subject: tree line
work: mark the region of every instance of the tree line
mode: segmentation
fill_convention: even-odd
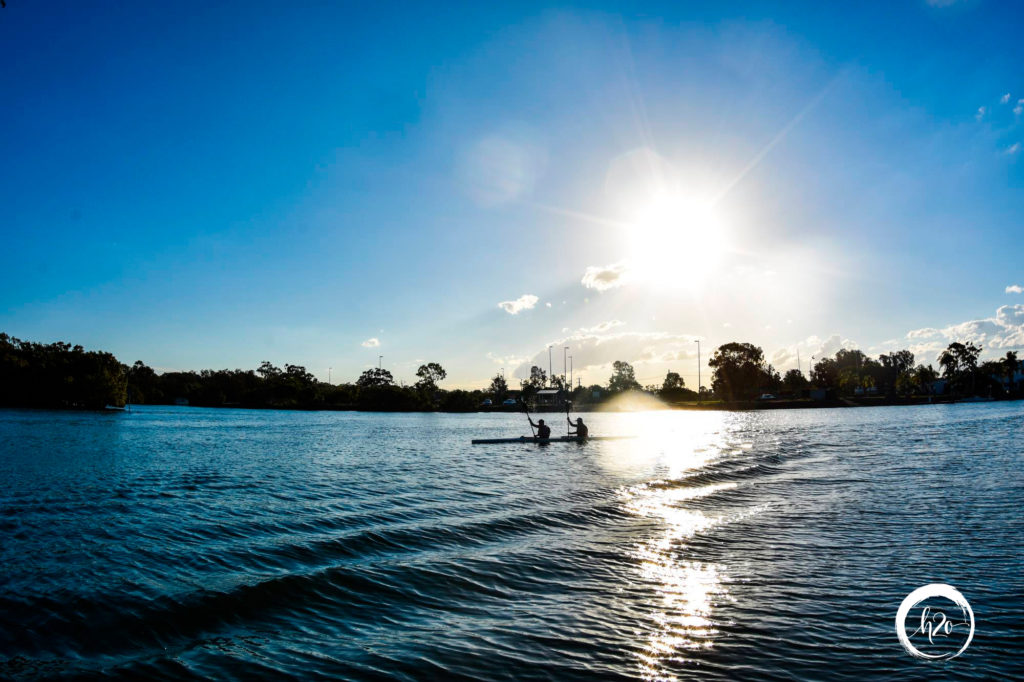
[[[381,368],[366,369],[355,382],[335,384],[320,381],[303,366],[287,364],[282,368],[265,361],[255,370],[212,370],[158,373],[137,361],[126,373],[127,390],[133,403],[160,404],[186,403],[198,406],[233,406],[255,408],[300,409],[348,409],[390,411],[469,411],[477,409],[483,399],[482,391],[444,390],[439,385],[448,374],[439,363],[432,362],[421,365],[417,371],[418,382],[410,386],[396,383],[391,372]]]
[[[485,397],[482,391],[442,390],[438,384],[446,378],[446,371],[437,363],[431,362],[420,366],[417,372],[418,381],[412,386],[398,385],[388,370],[375,368],[367,370],[353,383],[332,384],[320,381],[303,366],[287,364],[282,368],[265,361],[255,370],[229,369],[158,373],[141,361],[126,366],[109,352],[83,350],[82,346],[60,342],[45,344],[24,341],[0,332],[0,407],[92,409],[132,404],[185,404],[198,406],[297,409],[423,410],[468,411],[477,409]]]
[[[495,376],[486,390],[441,389],[448,372],[435,361],[419,366],[415,385],[398,384],[389,370],[378,368],[366,369],[355,382],[335,384],[320,381],[303,366],[287,364],[282,368],[265,361],[254,370],[230,369],[159,373],[139,360],[129,367],[108,352],[83,350],[82,346],[60,342],[45,344],[23,341],[0,332],[0,406],[97,409],[126,404],[186,404],[199,406],[295,409],[346,409],[404,411],[474,411],[487,399],[497,405],[508,399],[528,400],[541,388],[557,388],[568,392],[562,395],[579,406],[598,403],[628,391],[645,391],[669,403],[693,402],[699,397],[730,402],[751,400],[766,393],[798,398],[814,387],[835,395],[857,395],[867,392],[896,397],[931,395],[940,378],[946,382],[945,393],[960,396],[1020,397],[1023,386],[1013,383],[1021,364],[1013,350],[1000,359],[980,362],[981,348],[971,343],[951,343],[937,358],[939,369],[915,363],[914,353],[904,349],[872,358],[855,349],[841,349],[832,357],[818,359],[807,378],[798,368],[781,374],[766,362],[762,348],[749,343],[731,342],[716,348],[708,363],[712,371],[710,390],[692,391],[677,372],[669,371],[660,385],[641,386],[630,363],[616,360],[606,384],[568,387],[563,376],[551,376],[535,365],[515,392],[502,375]]]
[[[707,363],[712,371],[710,389],[699,387],[700,393],[686,387],[683,378],[675,371],[668,371],[662,384],[643,386],[637,381],[633,367],[627,362],[615,361],[607,384],[571,389],[572,402],[581,403],[607,400],[625,391],[644,391],[670,403],[689,402],[701,398],[728,402],[749,401],[766,394],[795,398],[806,397],[812,389],[821,389],[830,397],[875,394],[895,398],[935,395],[940,379],[944,382],[941,393],[951,396],[1020,397],[1023,386],[1013,381],[1021,366],[1016,352],[1009,350],[1003,358],[980,362],[982,348],[971,343],[952,342],[937,358],[939,371],[931,365],[915,364],[915,355],[908,349],[879,355],[876,360],[857,349],[841,349],[832,356],[819,359],[806,377],[800,369],[790,369],[783,375],[767,362],[762,349],[752,343],[730,342],[718,347]],[[542,388],[565,388],[562,376],[549,377],[541,367],[532,366],[529,377],[520,382],[522,396],[529,397]],[[508,385],[500,374],[492,380],[488,393],[497,396],[507,395]]]
[[[749,400],[766,393],[798,395],[810,388],[822,389],[835,395],[857,395],[872,393],[893,397],[929,396],[935,393],[940,379],[944,381],[943,394],[952,396],[1019,397],[1022,387],[1013,381],[1021,366],[1016,352],[1010,351],[1001,359],[979,362],[982,347],[969,343],[952,342],[937,358],[941,373],[931,365],[915,364],[915,356],[910,350],[902,350],[880,355],[875,359],[856,349],[841,349],[831,357],[822,358],[812,365],[809,378],[798,369],[791,369],[783,376],[765,361],[762,349],[750,343],[732,342],[719,347],[708,362],[712,370],[712,391],[715,397],[724,400]]]

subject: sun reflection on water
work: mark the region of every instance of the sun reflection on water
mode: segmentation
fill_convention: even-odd
[[[653,625],[640,655],[641,673],[645,679],[673,679],[663,666],[668,661],[685,662],[687,650],[710,647],[717,630],[711,617],[713,599],[729,597],[725,585],[727,577],[722,566],[687,560],[680,555],[687,539],[722,522],[722,518],[709,516],[700,511],[679,506],[681,502],[711,494],[716,491],[735,487],[734,482],[694,488],[670,488],[660,481],[627,489],[622,492],[625,509],[639,516],[659,519],[667,523],[664,533],[637,547],[633,554],[638,561],[642,578],[657,585],[660,603],[653,604]]]
[[[718,632],[713,615],[714,605],[731,599],[727,587],[729,578],[724,565],[692,560],[686,557],[686,545],[695,536],[735,519],[706,513],[686,503],[736,488],[736,482],[725,482],[702,485],[695,477],[707,465],[723,458],[736,457],[751,447],[749,443],[730,442],[728,430],[718,416],[693,415],[694,419],[668,421],[663,414],[636,415],[639,438],[632,447],[631,457],[657,457],[661,479],[625,488],[620,491],[623,507],[633,515],[658,521],[663,529],[657,536],[636,547],[633,553],[644,581],[656,585],[657,595],[650,605],[651,619],[644,642],[638,655],[642,678],[652,680],[674,680],[671,664],[685,664],[689,659],[688,653],[712,647]]]

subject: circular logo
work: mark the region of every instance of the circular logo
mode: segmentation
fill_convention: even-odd
[[[955,658],[965,651],[973,638],[975,628],[974,615],[970,605],[958,590],[947,584],[932,583],[916,589],[905,598],[898,609],[895,621],[896,631],[900,642],[908,653],[918,658],[934,660]],[[909,625],[916,628],[908,633],[907,617],[922,603],[928,600],[933,600],[930,604],[922,606]],[[962,638],[962,644],[957,647]]]

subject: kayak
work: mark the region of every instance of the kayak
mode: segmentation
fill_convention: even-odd
[[[587,441],[606,440],[615,440],[632,438],[632,436],[592,436],[583,438],[572,436],[555,437],[543,439],[532,437],[522,436],[517,438],[472,439],[471,444],[490,444],[513,443],[531,443],[542,444],[558,442],[577,442],[582,443]]]

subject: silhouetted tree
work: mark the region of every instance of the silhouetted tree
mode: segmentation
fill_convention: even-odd
[[[696,398],[696,392],[685,388],[685,383],[681,375],[672,371],[668,371],[658,393],[662,399],[671,402],[676,402]]]
[[[638,390],[640,386],[635,377],[635,372],[632,366],[628,363],[624,361],[615,361],[613,364],[613,373],[609,380],[608,390],[615,393],[630,390]]]
[[[497,374],[492,379],[488,392],[493,398],[494,402],[502,402],[506,397],[508,393],[508,388],[506,380],[501,374]]]
[[[82,346],[59,342],[44,344],[22,341],[0,332],[0,406],[81,408],[98,409],[108,405],[123,406],[126,400],[127,370],[112,354],[98,351],[85,351]]]
[[[547,376],[544,370],[537,366],[531,366],[529,378],[521,382],[521,388],[524,396],[528,396],[533,395],[537,391],[547,385]]]
[[[263,379],[272,379],[280,376],[281,370],[268,361],[263,361],[260,366],[256,371]]]
[[[379,387],[390,386],[394,384],[393,375],[387,370],[376,368],[372,368],[363,372],[355,384],[361,388],[375,388]]]
[[[783,386],[786,390],[794,393],[802,390],[807,387],[808,381],[799,369],[790,369],[785,374],[782,381]]]
[[[415,375],[421,378],[416,385],[422,389],[436,390],[438,382],[442,381],[446,378],[447,374],[443,367],[437,363],[431,362],[419,367]]]
[[[963,390],[969,387],[973,390],[978,361],[982,348],[977,346],[970,342],[966,344],[958,342],[953,342],[940,354],[938,361],[943,370],[943,377],[947,379],[955,390]]]
[[[818,387],[826,389],[833,389],[837,387],[839,382],[839,369],[835,360],[831,358],[823,358],[815,363],[811,372],[811,382]]]
[[[900,388],[902,393],[907,391],[912,383],[907,380],[914,367],[914,354],[908,350],[902,350],[879,356],[879,361],[883,370],[883,385],[888,393],[893,394]]]
[[[834,356],[839,388],[847,393],[854,393],[858,388],[866,389],[876,386],[883,381],[883,367],[876,361],[867,356],[861,351],[857,349],[840,349]]]
[[[708,363],[712,370],[712,389],[720,397],[726,400],[737,400],[753,398],[765,384],[773,380],[770,368],[765,363],[762,349],[750,343],[731,342],[717,348]]]
[[[128,399],[132,402],[139,404],[158,404],[163,401],[164,397],[160,386],[161,382],[160,378],[154,370],[139,360],[126,370]]]
[[[1013,394],[1016,390],[1014,378],[1016,374],[1021,368],[1021,364],[1018,355],[1015,351],[1007,351],[1005,357],[1000,361],[1002,366],[1002,372],[1007,380],[1009,391]]]
[[[938,380],[939,376],[938,372],[930,365],[926,366],[920,364],[912,371],[912,382],[915,388],[918,392],[930,395],[934,393],[934,383]]]
[[[667,372],[661,388],[662,391],[671,391],[681,389],[685,387],[685,382],[681,375],[671,370]]]
[[[445,411],[456,412],[465,412],[476,411],[482,399],[482,393],[479,391],[468,391],[458,389],[447,391],[442,395],[440,407]]]

